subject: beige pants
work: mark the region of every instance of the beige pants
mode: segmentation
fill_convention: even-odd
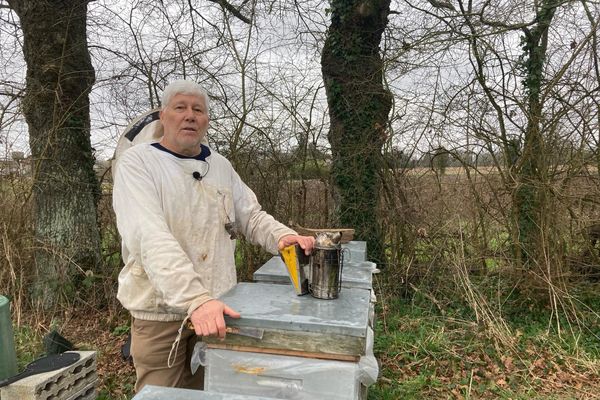
[[[181,325],[181,321],[169,322],[162,322],[142,320],[133,318],[131,332],[132,337],[131,346],[131,354],[133,358],[137,378],[135,388],[137,393],[146,385],[152,385],[202,390],[204,382],[204,370],[201,366],[192,376],[190,366],[191,356],[197,337],[193,330],[184,328],[178,349],[171,368],[168,367],[168,359],[171,348]]]

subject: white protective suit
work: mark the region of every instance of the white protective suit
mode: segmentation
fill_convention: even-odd
[[[278,241],[283,236],[296,233],[262,210],[254,194],[242,181],[227,159],[203,145],[201,155],[206,156],[205,161],[178,156],[147,143],[140,143],[123,152],[118,159],[114,173],[113,204],[117,219],[117,225],[123,241],[122,255],[125,265],[119,276],[118,299],[134,318],[158,321],[173,321],[182,320],[203,303],[224,293],[236,284],[236,271],[234,261],[235,242],[224,227],[227,222],[235,222],[240,231],[250,242],[261,245],[269,252],[276,254]]]

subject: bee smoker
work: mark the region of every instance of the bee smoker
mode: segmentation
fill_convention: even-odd
[[[313,297],[321,299],[333,299],[337,298],[341,289],[343,262],[343,254],[340,243],[327,247],[315,246],[311,255],[310,260],[309,292]]]
[[[314,248],[310,256],[305,256],[303,250],[297,245],[290,246],[282,250],[280,254],[287,268],[292,284],[297,295],[303,295],[309,293],[315,298],[324,299],[333,299],[337,298],[341,289],[343,262],[343,252],[341,246],[341,232],[326,232],[317,234]]]

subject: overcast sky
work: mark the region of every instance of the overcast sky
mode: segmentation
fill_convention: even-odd
[[[129,2],[118,0],[99,0],[89,3],[89,44],[97,79],[91,94],[92,144],[99,159],[110,159],[121,131],[136,116],[158,105],[157,97],[168,81],[185,76],[204,84],[213,99],[211,143],[216,146],[265,140],[265,144],[278,146],[283,150],[295,145],[297,135],[310,130],[313,139],[326,149],[327,112],[320,67],[320,53],[328,24],[327,3],[316,0],[257,4],[254,25],[249,25],[224,12],[214,3],[206,1],[196,2],[198,9],[190,10],[187,1],[177,0],[164,7],[152,0]],[[448,23],[408,7],[406,3],[413,3],[420,8],[427,7],[427,1],[397,1],[392,2],[393,11],[382,46],[386,64],[386,82],[394,94],[394,108],[390,115],[392,126],[390,144],[425,151],[438,146],[462,146],[470,133],[466,129],[475,107],[482,107],[481,97],[473,78],[473,65],[467,42],[448,33]],[[0,103],[5,111],[0,127],[0,155],[5,157],[15,150],[29,154],[27,131],[18,110],[18,102],[9,103],[10,97],[3,94],[17,92],[24,87],[25,67],[20,47],[21,34],[13,24],[0,21]],[[522,51],[519,31],[493,36],[481,36],[495,50],[486,53],[486,80],[501,93],[511,93],[503,99],[506,113],[515,115],[509,128],[517,136],[522,129],[523,112],[511,98],[523,97],[522,81],[517,70],[517,61]],[[590,30],[582,6],[562,7],[550,32],[549,75],[556,74],[573,53],[570,43],[582,41]],[[486,9],[489,16],[510,23],[526,22],[532,19],[532,9],[527,2],[499,0]],[[574,64],[572,73],[584,71],[589,60],[582,52],[580,65]],[[1,21],[14,21],[15,17],[7,8],[0,8]],[[250,2],[240,11],[247,17],[251,16]],[[466,29],[459,19],[449,19],[460,30]],[[597,16],[599,6],[592,3],[592,10]],[[238,130],[241,119],[245,124]],[[495,123],[492,114],[491,129]]]

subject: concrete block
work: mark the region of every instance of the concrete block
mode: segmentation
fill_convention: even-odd
[[[97,397],[96,388],[98,384],[98,380],[93,381],[95,382],[90,382],[80,390],[76,393],[66,399],[67,400],[95,400]],[[57,400],[61,398],[58,396]]]
[[[60,369],[27,377],[16,382],[10,385],[0,389],[0,400],[91,400],[96,399],[96,387],[98,380],[96,369],[96,351],[78,351],[81,356],[79,361],[67,367]]]

